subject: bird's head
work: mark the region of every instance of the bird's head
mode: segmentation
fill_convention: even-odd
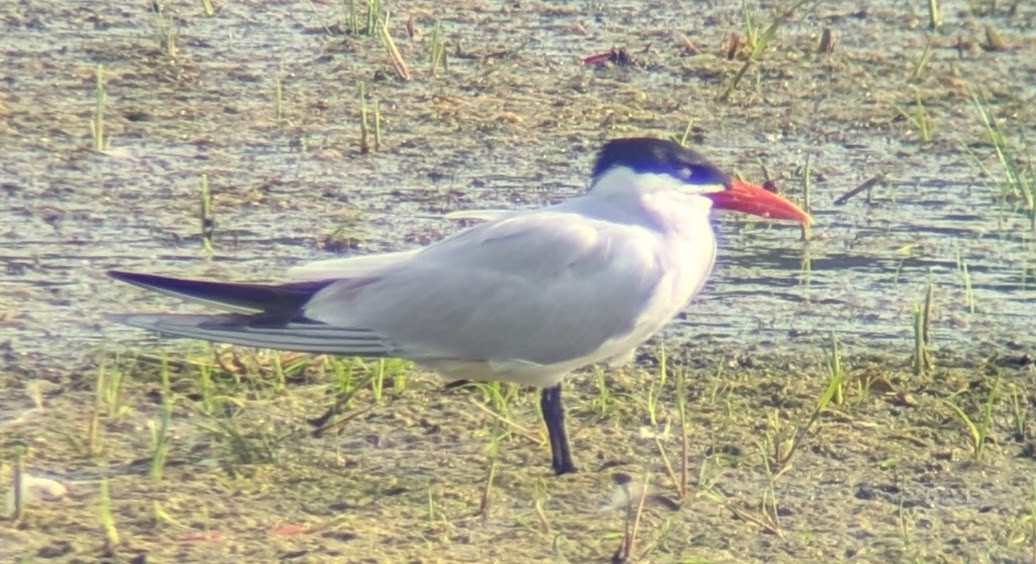
[[[707,198],[715,209],[736,211],[776,219],[791,220],[807,224],[812,221],[809,215],[796,205],[780,195],[761,187],[738,179],[722,171],[696,152],[671,141],[652,138],[625,138],[608,141],[600,151],[593,170],[593,184],[591,189],[621,189],[627,182],[610,183],[604,180],[616,175],[652,175],[658,186],[667,187],[675,186],[681,190]]]

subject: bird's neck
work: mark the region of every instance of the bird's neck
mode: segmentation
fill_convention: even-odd
[[[600,201],[603,205],[628,218],[628,222],[636,222],[663,232],[679,236],[687,231],[692,236],[698,236],[703,228],[711,230],[708,218],[713,202],[703,195],[695,193],[669,175],[637,173],[627,168],[618,168],[609,171],[597,178],[591,189],[589,196]]]

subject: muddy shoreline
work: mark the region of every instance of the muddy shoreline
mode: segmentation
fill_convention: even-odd
[[[939,31],[928,30],[925,6],[832,1],[804,6],[789,16],[726,101],[716,100],[780,8],[770,3],[645,6],[634,2],[582,5],[525,2],[389,3],[391,32],[412,79],[400,81],[380,39],[351,31],[348,3],[217,2],[210,17],[201,2],[168,2],[159,16],[142,5],[9,3],[0,8],[0,152],[0,368],[0,491],[5,489],[19,448],[29,471],[69,484],[63,500],[34,502],[24,523],[0,522],[0,556],[43,559],[307,560],[596,561],[610,558],[623,532],[623,512],[599,510],[615,491],[614,473],[650,480],[668,500],[679,496],[668,469],[682,448],[673,380],[659,380],[658,352],[647,346],[635,365],[605,374],[606,394],[591,370],[570,377],[570,430],[585,472],[559,480],[547,475],[535,392],[515,389],[499,413],[487,390],[445,393],[436,377],[401,367],[378,395],[366,387],[355,393],[342,434],[312,439],[305,423],[371,368],[166,342],[105,322],[104,313],[184,306],[109,283],[103,272],[113,268],[232,279],[277,280],[281,270],[308,260],[421,246],[461,228],[443,215],[464,208],[525,208],[558,201],[584,190],[593,152],[605,138],[638,135],[687,137],[718,164],[757,181],[766,175],[798,202],[808,186],[816,224],[806,242],[797,227],[719,217],[720,258],[706,291],[664,335],[672,370],[687,372],[692,486],[675,510],[663,503],[645,508],[637,560],[1029,561],[1035,544],[1032,476],[1036,387],[1033,383],[1031,321],[1036,314],[1036,244],[1023,199],[1010,191],[980,111],[994,115],[1021,170],[1031,172],[1036,119],[1036,9],[1025,2],[946,5]],[[840,340],[846,401],[824,410],[785,470],[777,472],[770,459],[808,418],[831,378],[831,335]],[[914,311],[933,284],[931,370],[914,374]],[[203,175],[211,190],[216,228],[211,254],[201,246],[200,194]],[[382,147],[361,151],[361,82],[369,118],[377,101]],[[168,459],[158,480],[150,473],[163,416],[168,424]],[[99,64],[105,101],[101,150],[93,150]],[[98,515],[105,478],[117,545]],[[621,64],[587,65],[584,57],[626,48]],[[887,179],[839,206],[837,199],[879,173]],[[447,66],[431,68],[437,21]],[[833,32],[834,50],[819,50],[824,28]],[[977,444],[961,414],[983,431]]]

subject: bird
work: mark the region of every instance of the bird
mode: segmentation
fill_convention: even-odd
[[[716,262],[716,239],[710,217],[712,210],[725,210],[808,224],[812,221],[806,211],[778,194],[724,172],[695,150],[665,139],[638,137],[607,140],[597,154],[587,192],[559,203],[523,211],[479,211],[456,215],[483,221],[420,249],[325,260],[288,270],[287,282],[267,284],[210,281],[113,270],[108,275],[120,281],[222,310],[211,314],[134,313],[109,315],[112,321],[168,335],[252,347],[346,356],[406,358],[450,380],[510,382],[540,388],[540,403],[551,450],[551,467],[556,476],[577,471],[566,432],[562,387],[563,376],[577,369],[596,364],[620,365],[633,360],[637,348],[684,311],[705,284]]]

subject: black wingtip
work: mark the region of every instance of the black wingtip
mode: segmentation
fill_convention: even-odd
[[[107,271],[108,276],[114,279],[151,290],[163,291],[182,292],[184,286],[193,285],[193,281],[158,275],[116,270],[114,269]],[[183,294],[190,295],[188,291]]]
[[[137,285],[142,285],[146,287],[150,287],[158,283],[164,283],[177,282],[182,280],[167,276],[125,271],[113,269],[106,272],[108,276],[117,280]]]
[[[278,284],[232,283],[170,277],[161,275],[138,273],[116,270],[109,270],[108,275],[113,278],[143,288],[190,301],[198,302],[234,312],[261,312],[288,315],[299,309],[317,292],[329,284],[334,283],[334,279]]]
[[[131,283],[140,281],[141,277],[146,276],[138,273],[131,272],[112,269],[107,271],[107,275],[112,278],[118,280]]]

